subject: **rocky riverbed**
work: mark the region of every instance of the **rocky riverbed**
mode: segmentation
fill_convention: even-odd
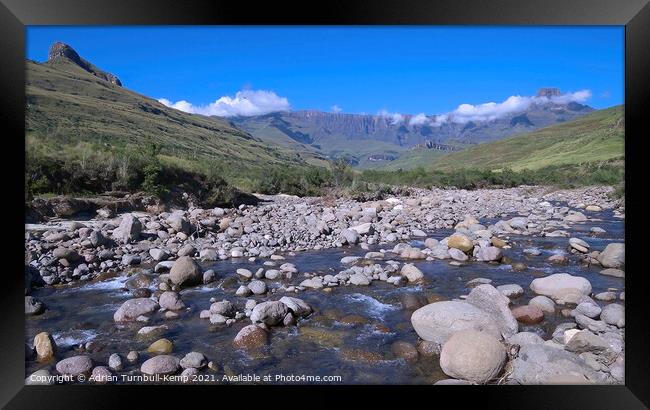
[[[184,375],[169,382],[319,382],[313,379],[248,380],[242,375],[279,375],[334,376],[333,383],[624,383],[624,204],[603,187],[551,191],[540,186],[493,190],[408,190],[408,194],[365,203],[347,199],[305,198],[261,195],[261,204],[230,209],[188,209],[156,214],[132,213],[115,216],[102,213],[85,221],[55,220],[39,225],[26,225],[26,382],[51,382],[47,375],[89,376],[95,382],[135,382],[121,377],[145,375]]]

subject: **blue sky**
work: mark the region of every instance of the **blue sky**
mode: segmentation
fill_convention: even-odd
[[[598,109],[624,103],[624,27],[249,27],[118,27],[63,27],[41,26],[27,28],[27,58],[45,62],[49,45],[56,40],[68,43],[83,57],[103,69],[116,74],[127,88],[157,99],[164,98],[172,103],[183,99],[193,106],[205,106],[224,96],[229,96],[225,104],[237,104],[236,92],[243,90],[266,90],[274,94],[254,95],[271,105],[288,103],[292,109],[314,109],[329,111],[336,105],[344,112],[374,114],[382,110],[393,113],[448,113],[463,104],[501,103],[511,96],[532,96],[541,87],[558,87],[564,92],[590,90],[591,94],[586,103]]]

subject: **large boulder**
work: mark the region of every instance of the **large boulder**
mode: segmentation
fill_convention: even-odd
[[[170,271],[170,278],[173,283],[180,286],[184,286],[202,283],[202,270],[196,261],[191,256],[182,256],[175,261]]]
[[[407,278],[409,282],[415,282],[421,280],[424,276],[422,272],[415,265],[411,264],[406,264],[402,266],[400,273]]]
[[[257,349],[267,344],[268,340],[268,334],[266,330],[254,324],[253,325],[249,325],[241,329],[235,337],[233,343],[234,347],[242,349]]]
[[[506,350],[503,344],[492,335],[474,330],[464,330],[453,334],[443,346],[440,357],[440,368],[448,375],[457,379],[467,380],[476,383],[486,383],[499,375],[506,359]]]
[[[417,310],[412,314],[411,319],[412,324],[417,334],[424,340],[436,343],[440,345],[444,344],[449,338],[454,333],[461,330],[471,329],[486,332],[493,335],[498,338],[502,336],[498,325],[488,313],[469,303],[462,301],[442,301],[429,304]]]
[[[501,249],[495,246],[489,246],[485,247],[478,247],[474,248],[473,255],[478,261],[490,262],[491,261],[500,261],[502,258],[502,253]]]
[[[526,385],[545,384],[556,384],[568,379],[580,383],[597,383],[602,382],[602,378],[578,356],[565,350],[543,344],[522,344],[517,356],[512,362],[512,372],[508,378],[517,383]]]
[[[157,302],[148,298],[136,298],[125,301],[115,313],[114,316],[114,321],[119,322],[134,321],[138,316],[150,314],[160,307]]]
[[[34,348],[37,354],[38,361],[47,361],[53,358],[55,353],[56,345],[52,337],[49,333],[45,332],[41,332],[35,336],[34,341]]]
[[[181,232],[187,234],[189,234],[191,230],[191,226],[187,219],[183,216],[178,214],[173,214],[169,216],[166,222],[175,232]]]
[[[312,312],[312,308],[304,301],[301,299],[287,296],[283,296],[279,301],[286,305],[289,310],[297,317],[301,317],[308,316]]]
[[[127,243],[138,240],[142,229],[142,225],[140,221],[134,216],[130,214],[126,214],[122,219],[120,224],[118,228],[113,231],[113,236],[115,239],[124,243]]]
[[[605,305],[602,310],[600,315],[600,319],[606,323],[621,328],[625,326],[625,316],[624,307],[619,304],[612,304]]]
[[[510,300],[497,289],[489,284],[482,284],[474,288],[467,297],[466,302],[480,309],[488,314],[496,325],[502,337],[507,338],[518,332],[518,325],[517,321],[509,307]]]
[[[623,268],[625,264],[625,243],[611,243],[606,246],[606,248],[598,255],[597,259],[603,267],[608,268]]]
[[[175,310],[180,310],[186,307],[185,306],[178,293],[171,291],[166,291],[160,295],[159,299],[159,303],[160,307],[165,309],[174,311]]]
[[[66,375],[77,376],[82,374],[86,375],[90,373],[93,367],[93,363],[90,357],[86,356],[80,355],[67,358],[60,361],[56,364],[56,369],[59,374]]]
[[[452,235],[448,238],[448,248],[455,248],[460,250],[463,252],[468,252],[472,250],[473,244],[470,238],[462,234],[457,233]]]
[[[42,302],[35,298],[31,296],[25,296],[25,315],[37,315],[41,314],[45,310],[45,306]]]
[[[145,361],[141,366],[140,371],[145,374],[151,375],[158,374],[166,375],[167,374],[174,374],[179,370],[180,366],[180,360],[174,356],[170,355],[163,355],[165,354],[155,356]]]
[[[345,241],[346,242],[351,245],[355,245],[359,240],[359,235],[357,231],[350,229],[345,229],[341,231],[341,236]]]
[[[360,235],[363,235],[372,234],[374,230],[372,224],[373,223],[368,222],[367,223],[363,223],[359,225],[351,227],[348,229],[355,231]]]
[[[592,287],[589,281],[583,277],[575,276],[565,273],[558,273],[546,277],[534,279],[530,285],[530,289],[537,294],[547,296],[551,298],[556,302],[561,304],[568,303],[579,303],[582,298],[591,293]]]
[[[282,301],[268,301],[257,304],[253,309],[250,318],[253,323],[261,322],[271,326],[281,323],[288,312],[288,307]]]
[[[536,324],[542,322],[544,318],[544,314],[542,310],[538,307],[534,305],[524,305],[516,307],[511,311],[516,319],[516,320],[524,324]]]

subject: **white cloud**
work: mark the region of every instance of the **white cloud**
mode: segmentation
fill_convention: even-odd
[[[589,99],[592,94],[590,90],[581,90],[579,91],[550,97],[542,96],[511,96],[501,103],[490,102],[476,105],[468,104],[461,104],[453,111],[436,117],[433,125],[439,126],[446,122],[464,124],[471,121],[477,122],[484,121],[491,121],[524,111],[534,104],[544,105],[545,104],[567,104],[571,102],[583,103]]]
[[[431,123],[431,121],[424,113],[420,113],[410,118],[409,123],[410,126],[421,125],[427,125]]]
[[[331,108],[331,112],[334,113],[338,113],[342,112],[342,108],[335,104]]]
[[[279,111],[287,111],[291,108],[287,98],[278,96],[274,91],[260,90],[243,90],[236,93],[234,97],[228,96],[224,96],[207,105],[196,105],[184,100],[177,101],[175,103],[164,98],[157,100],[166,106],[190,113],[196,114],[200,114],[208,116],[212,115],[225,117],[236,116],[246,116],[261,115]]]
[[[402,115],[398,113],[391,113],[385,110],[380,110],[378,113],[379,116],[384,117],[389,119],[391,125],[396,125],[402,122],[404,119],[403,115]]]

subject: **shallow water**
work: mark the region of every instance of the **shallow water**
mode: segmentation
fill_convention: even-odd
[[[397,341],[417,342],[417,336],[410,323],[411,312],[401,308],[400,296],[406,293],[421,294],[432,300],[449,300],[469,293],[467,281],[480,277],[491,279],[494,286],[516,283],[524,288],[524,295],[513,300],[513,305],[526,304],[534,295],[528,287],[534,278],[560,272],[586,277],[592,284],[594,294],[613,288],[624,291],[624,279],[600,275],[600,268],[581,265],[574,256],[567,266],[551,265],[545,260],[554,253],[568,252],[568,238],[512,236],[508,239],[513,248],[504,250],[504,255],[513,261],[525,263],[529,268],[522,272],[514,272],[510,265],[469,262],[460,267],[449,265],[449,261],[415,261],[426,277],[423,284],[398,287],[375,280],[370,286],[341,286],[328,293],[318,290],[307,290],[294,295],[308,302],[316,311],[308,318],[300,321],[297,327],[273,327],[268,347],[258,352],[248,353],[232,348],[232,341],[239,330],[251,321],[245,320],[228,327],[211,325],[208,320],[199,319],[199,312],[210,307],[210,297],[230,300],[242,311],[245,299],[234,295],[240,283],[234,271],[241,267],[255,271],[264,261],[233,260],[219,261],[203,267],[215,269],[217,280],[212,284],[182,291],[180,296],[191,311],[181,311],[178,319],[166,319],[160,314],[154,314],[147,326],[165,324],[170,328],[163,336],[174,342],[173,354],[180,357],[191,351],[198,351],[218,365],[218,371],[201,370],[201,374],[215,375],[207,381],[221,383],[222,375],[255,374],[260,376],[271,375],[275,383],[275,375],[341,376],[340,383],[422,384],[447,378],[439,368],[437,358],[421,358],[414,364],[395,358],[391,352],[391,344]],[[153,340],[136,339],[136,331],[145,324],[116,325],[111,318],[122,302],[133,296],[123,287],[127,277],[118,276],[106,280],[54,289],[48,288],[35,289],[32,294],[47,305],[44,315],[26,318],[26,343],[31,344],[36,333],[47,331],[52,334],[59,347],[57,359],[80,354],[89,354],[97,365],[106,365],[110,354],[117,352],[123,357],[124,371],[137,373],[141,363],[151,356],[145,350]],[[298,284],[304,279],[302,272],[337,273],[344,268],[339,261],[343,256],[363,255],[368,251],[355,247],[303,252],[286,258],[285,262],[294,263],[300,272],[284,283]],[[588,213],[593,220],[572,226],[571,235],[587,241],[593,250],[602,250],[610,241],[624,242],[624,221],[613,217],[612,212]],[[547,340],[557,324],[572,321],[559,315],[559,308],[555,317],[548,317],[538,326],[520,326],[520,331],[535,331]],[[26,375],[44,367],[54,372],[54,362],[43,364],[34,360],[26,362]],[[141,355],[136,364],[130,365],[124,357],[131,350],[137,350]],[[607,231],[602,237],[589,237],[589,228],[599,226]],[[91,341],[96,342],[96,351],[77,350],[79,345]],[[279,299],[280,294],[269,296],[250,296],[258,301]],[[522,252],[528,248],[538,248],[542,254],[533,257]],[[452,231],[435,231],[430,236],[441,240]],[[369,250],[390,249],[392,245],[371,246]],[[277,282],[267,281],[269,287],[278,287]],[[493,221],[482,220],[485,225]]]

